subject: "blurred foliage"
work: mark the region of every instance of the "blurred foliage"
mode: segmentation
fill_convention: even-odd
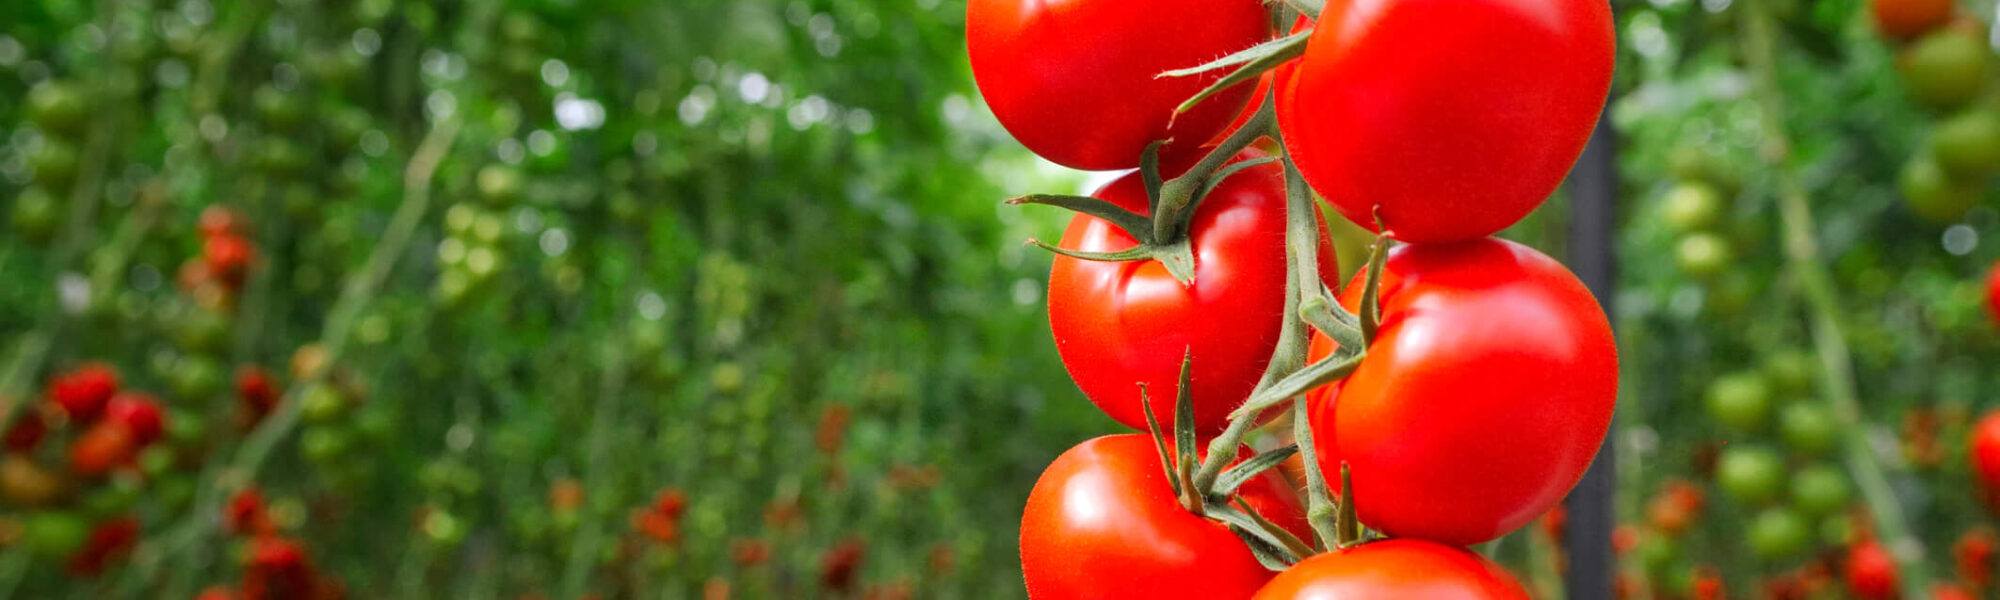
[[[1054,356],[1040,301],[1048,260],[1018,242],[1054,230],[1059,214],[1002,208],[1007,192],[1074,188],[1081,182],[1027,156],[979,109],[962,53],[962,4],[935,0],[298,2],[108,1],[9,2],[0,7],[0,205],[16,227],[0,243],[0,352],[17,375],[4,383],[13,418],[32,411],[43,381],[85,360],[113,362],[131,387],[161,395],[176,428],[173,465],[135,484],[136,502],[87,503],[115,482],[82,482],[61,506],[0,512],[13,531],[51,512],[92,521],[135,513],[145,533],[127,565],[90,580],[64,574],[61,557],[7,551],[0,572],[20,595],[136,593],[185,598],[201,587],[237,582],[242,550],[217,530],[217,499],[252,481],[320,568],[360,597],[427,590],[451,596],[596,593],[680,597],[724,584],[753,596],[818,594],[830,562],[859,557],[854,589],[945,596],[1019,593],[1013,525],[1040,464],[1109,423],[1077,395]],[[331,382],[308,390],[287,366],[302,346],[323,344],[343,289],[383,245],[419,143],[448,123],[458,128],[431,184],[431,206],[382,287],[357,305]],[[221,303],[175,283],[182,264],[201,255],[197,216],[214,204],[243,214],[258,256],[241,291]],[[225,380],[239,364],[267,366],[305,412],[296,428],[270,418],[281,445],[254,473],[219,466],[256,464]],[[30,123],[32,89],[59,86],[85,117],[75,131]],[[687,499],[670,536],[639,525],[658,492],[672,488]],[[37,157],[74,149],[73,175],[50,170]],[[63,463],[54,441],[35,455],[52,469]]]

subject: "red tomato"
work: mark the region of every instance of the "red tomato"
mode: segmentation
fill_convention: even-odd
[[[1692,596],[1694,600],[1722,600],[1727,597],[1725,584],[1719,572],[1712,566],[1703,565],[1695,568],[1693,575],[1692,588]]]
[[[48,395],[53,402],[62,408],[71,420],[78,422],[93,422],[101,413],[105,405],[119,389],[119,379],[115,369],[103,363],[87,363],[53,379],[48,386]]]
[[[135,518],[121,517],[99,523],[92,531],[82,547],[71,556],[68,568],[72,574],[85,577],[94,576],[102,572],[109,564],[125,555],[137,540],[140,533],[140,524]]]
[[[156,400],[147,395],[138,393],[123,393],[111,398],[105,409],[105,422],[115,424],[126,429],[136,446],[145,447],[160,438],[164,428],[162,412]]]
[[[2000,262],[1997,262],[1989,272],[1987,280],[1987,300],[1989,313],[1996,322],[2000,322]]]
[[[1979,420],[1972,431],[1970,442],[1970,461],[1984,499],[1991,508],[2000,512],[2000,410],[1988,413]]]
[[[101,475],[130,462],[137,450],[132,434],[125,426],[107,422],[93,425],[74,441],[70,448],[70,463],[72,472],[87,476]]]
[[[1255,600],[1354,600],[1396,598],[1443,598],[1474,600],[1528,599],[1529,595],[1519,582],[1498,565],[1470,551],[1433,542],[1411,539],[1389,539],[1310,557],[1286,570],[1257,592]]]
[[[1984,588],[1992,583],[1996,543],[2000,545],[2000,540],[1991,528],[1982,527],[1965,532],[1953,546],[1953,552],[1960,577],[1970,585],[1976,588]]]
[[[208,238],[204,244],[203,258],[209,274],[229,286],[234,287],[242,283],[255,254],[255,249],[247,239],[236,235],[222,235]]]
[[[1512,531],[1558,503],[1583,475],[1607,432],[1616,398],[1618,369],[1616,351],[1608,321],[1588,290],[1558,262],[1528,247],[1502,240],[1488,239],[1454,244],[1400,246],[1388,255],[1381,284],[1382,325],[1361,366],[1344,381],[1315,391],[1312,424],[1323,470],[1336,474],[1343,460],[1351,465],[1360,521],[1394,536],[1417,537],[1462,545],[1483,542]],[[1357,310],[1363,286],[1351,282],[1341,302]],[[1332,352],[1331,340],[1315,339],[1315,358]]]
[[[1608,96],[1614,51],[1612,15],[1606,0],[1334,0],[1327,3],[1303,57],[1297,62],[1291,92],[1279,95],[1284,144],[1310,184],[1353,222],[1374,229],[1376,206],[1395,238],[1413,243],[1469,240],[1490,235],[1520,220],[1553,192],[1580,154]]]
[[[242,412],[248,422],[254,424],[270,413],[276,407],[280,395],[276,385],[268,373],[263,368],[253,365],[246,365],[238,370],[235,385]]]
[[[1027,499],[1021,530],[1021,556],[1028,596],[1043,600],[1078,598],[1245,598],[1273,576],[1224,525],[1189,512],[1178,503],[1167,480],[1152,440],[1141,433],[1099,437],[1074,447],[1056,459],[1040,477]],[[1301,536],[1307,533],[1296,499],[1273,473],[1239,487],[1239,494],[1261,514]]]
[[[1871,0],[1871,11],[1877,28],[1884,36],[1898,40],[1907,40],[1928,32],[1947,23],[1952,18],[1954,10],[1954,0]]]
[[[1198,206],[1190,227],[1196,266],[1193,284],[1182,286],[1157,262],[1098,262],[1056,256],[1050,277],[1049,316],[1057,348],[1072,377],[1091,401],[1120,423],[1139,430],[1146,428],[1138,384],[1146,382],[1154,411],[1164,427],[1171,427],[1183,354],[1192,348],[1192,393],[1198,430],[1208,435],[1222,430],[1228,413],[1244,401],[1263,373],[1281,328],[1287,272],[1284,241],[1286,224],[1283,176],[1279,166],[1265,164],[1224,179]],[[1086,251],[1123,251],[1137,242],[1118,227],[1095,217],[1077,215],[1067,228],[1061,246]],[[1148,209],[1141,178],[1136,172],[1116,180],[1095,196],[1142,214]],[[1338,264],[1323,226],[1318,260],[1323,280],[1338,283]]]
[[[265,536],[252,540],[242,585],[242,597],[246,600],[257,600],[277,598],[313,598],[318,587],[316,574],[305,553],[294,541],[276,536]]]
[[[273,533],[275,528],[269,517],[263,496],[256,487],[248,487],[231,496],[224,508],[222,521],[224,530],[232,534],[261,536]]]
[[[40,410],[24,410],[0,439],[4,441],[4,447],[8,450],[25,453],[33,450],[47,436],[48,424]]]
[[[1156,140],[1174,138],[1191,151],[1207,140],[1234,117],[1251,92],[1250,86],[1237,86],[1174,118],[1173,109],[1227,73],[1225,69],[1188,77],[1157,78],[1163,71],[1196,66],[1257,44],[1270,36],[1267,7],[1257,0],[1160,0],[1156,2],[1007,0],[969,0],[967,10],[967,44],[976,85],[1002,125],[1029,149],[1058,164],[1091,171],[1138,167],[1144,147]]]
[[[1855,596],[1864,600],[1887,600],[1898,597],[1898,578],[1897,567],[1893,558],[1886,549],[1873,539],[1855,543],[1850,547],[1846,556],[1844,572],[1849,591]]]
[[[1977,596],[1970,592],[1960,585],[1948,583],[1939,583],[1932,587],[1931,600],[1976,600]]]

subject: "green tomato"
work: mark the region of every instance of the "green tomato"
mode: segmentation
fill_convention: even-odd
[[[33,242],[42,243],[52,238],[60,220],[57,198],[44,187],[34,186],[25,189],[15,198],[10,217],[15,232],[23,238]]]
[[[1781,409],[1779,416],[1779,427],[1781,439],[1787,447],[1800,454],[1811,456],[1823,456],[1834,450],[1839,444],[1839,425],[1830,410],[1815,400],[1793,402]]]
[[[172,325],[176,340],[183,350],[191,354],[217,354],[224,350],[231,327],[229,316],[213,311],[197,307],[191,307],[170,317],[176,321]]]
[[[79,152],[73,144],[53,139],[45,139],[43,143],[28,156],[27,161],[36,183],[55,189],[67,189],[75,180],[80,160]]]
[[[1930,153],[1923,153],[1905,164],[1899,177],[1899,187],[1910,211],[1924,220],[1938,224],[1956,223],[1978,202],[1980,194],[1978,188],[1955,181]]]
[[[513,203],[519,196],[523,184],[523,177],[519,170],[501,164],[489,164],[481,169],[476,176],[476,186],[482,198],[493,206],[506,206]]]
[[[20,543],[34,553],[45,558],[64,558],[69,556],[81,546],[89,534],[90,527],[83,516],[74,511],[47,511],[28,514],[22,524]]]
[[[1654,533],[1644,537],[1634,549],[1640,565],[1649,573],[1657,577],[1668,572],[1678,561],[1680,554],[1680,544],[1671,537]]]
[[[225,378],[222,367],[215,360],[204,355],[190,355],[182,357],[175,362],[170,382],[176,396],[184,400],[195,401],[207,400],[216,396],[222,390]]]
[[[1978,35],[1955,28],[1947,27],[1923,36],[1906,48],[1897,61],[1897,70],[1909,95],[1919,103],[1938,110],[1953,110],[1974,100],[1982,90],[1987,78],[1989,51]]]
[[[1716,476],[1718,484],[1725,493],[1746,504],[1761,505],[1776,500],[1784,491],[1784,462],[1778,454],[1768,449],[1749,445],[1734,445],[1723,451],[1717,463]]]
[[[1813,535],[1812,528],[1808,521],[1795,512],[1784,508],[1768,508],[1756,515],[1750,524],[1747,536],[1749,545],[1755,555],[1764,560],[1776,560],[1797,556],[1805,550]]]
[[[1972,110],[1953,116],[1939,124],[1931,136],[1930,149],[1939,166],[1954,180],[1977,187],[1996,172],[2000,172],[2000,116],[1985,110]]]
[[[353,446],[352,437],[345,429],[335,425],[322,424],[310,427],[300,434],[300,453],[309,462],[322,465],[335,463],[350,452]]]
[[[346,399],[330,385],[321,383],[311,386],[303,392],[300,401],[301,418],[310,423],[325,423],[333,421],[346,413],[348,406]]]
[[[1773,391],[1781,394],[1806,395],[1812,391],[1819,364],[1815,355],[1798,349],[1786,349],[1774,352],[1766,357],[1763,366],[1763,371],[1771,382]]]
[[[1712,417],[1725,426],[1738,431],[1751,432],[1762,429],[1769,416],[1771,401],[1770,387],[1762,375],[1754,371],[1745,371],[1722,376],[1711,382],[1706,394],[1707,406]]]
[[[1699,182],[1683,182],[1673,187],[1661,201],[1661,218],[1670,229],[1679,233],[1689,233],[1714,227],[1720,220],[1724,207],[1721,193],[1713,186]]]
[[[1727,270],[1733,260],[1733,252],[1728,241],[1719,235],[1707,232],[1698,232],[1682,237],[1676,247],[1676,257],[1682,271],[1690,275],[1701,278],[1714,276]]]
[[[33,87],[27,94],[27,112],[30,118],[40,129],[53,134],[76,134],[89,119],[89,96],[75,84],[56,81],[47,81]]]
[[[1791,497],[1794,506],[1806,514],[1822,517],[1835,515],[1847,506],[1851,498],[1851,489],[1846,475],[1838,469],[1825,465],[1815,465],[1795,473],[1791,486]]]

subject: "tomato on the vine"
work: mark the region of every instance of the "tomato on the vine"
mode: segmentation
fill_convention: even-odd
[[[156,400],[147,395],[127,392],[113,397],[106,405],[104,418],[106,423],[111,423],[126,429],[135,445],[143,447],[158,439],[164,431],[164,417]]]
[[[72,443],[69,451],[70,467],[73,472],[86,476],[97,476],[129,463],[135,455],[137,448],[133,435],[126,427],[115,423],[101,422],[90,427]]]
[[[2000,262],[1996,262],[1987,275],[1986,286],[1986,301],[1989,314],[1996,322],[2000,322]]]
[[[1488,236],[1522,219],[1556,189],[1583,149],[1608,97],[1615,49],[1611,11],[1605,0],[1337,0],[1327,3],[1287,90],[1277,96],[1285,146],[1309,183],[1353,222],[1374,229],[1377,213],[1395,238],[1416,243],[1467,240]]]
[[[1851,495],[1846,475],[1838,469],[1827,466],[1813,466],[1800,471],[1793,477],[1791,485],[1791,497],[1793,505],[1807,514],[1817,516],[1831,515],[1846,507]]]
[[[1770,412],[1771,394],[1770,386],[1761,374],[1755,371],[1745,371],[1720,377],[1711,382],[1706,394],[1707,406],[1711,415],[1716,421],[1738,432],[1754,432],[1762,429]]]
[[[2000,512],[2000,410],[1986,414],[1978,421],[1971,432],[1969,455],[1973,473],[1989,506]]]
[[[1285,239],[1286,201],[1282,170],[1271,164],[1238,172],[1219,183],[1197,207],[1189,229],[1196,261],[1194,282],[1182,286],[1158,261],[1100,262],[1057,256],[1051,270],[1048,311],[1057,349],[1071,376],[1089,399],[1122,425],[1145,430],[1139,383],[1145,383],[1155,413],[1166,427],[1173,416],[1183,355],[1192,352],[1191,384],[1197,430],[1210,435],[1225,427],[1227,414],[1245,400],[1266,367],[1282,324],[1287,274]],[[1136,241],[1115,225],[1093,216],[1077,215],[1069,224],[1060,246],[1075,250],[1104,252],[1130,249]],[[1146,213],[1148,204],[1141,175],[1133,173],[1114,181],[1095,196],[1135,212]],[[1322,223],[1318,263],[1323,281],[1338,283],[1338,264]],[[1239,159],[1257,156],[1247,151]]]
[[[1142,434],[1119,434],[1091,439],[1063,453],[1043,473],[1028,496],[1022,521],[1020,542],[1022,565],[1028,595],[1041,600],[1077,598],[1174,598],[1247,597],[1274,576],[1226,526],[1183,509],[1171,490],[1153,440]],[[1309,535],[1296,497],[1275,473],[1267,473],[1239,488],[1239,495],[1258,512],[1301,537]]]
[[[1388,254],[1380,284],[1382,323],[1359,368],[1344,381],[1313,392],[1312,426],[1322,469],[1337,474],[1343,461],[1350,465],[1360,521],[1389,534],[1468,545],[1511,532],[1556,504],[1580,480],[1607,432],[1615,403],[1618,369],[1613,336],[1607,318],[1588,290],[1562,264],[1526,246],[1496,238],[1452,244],[1401,246]],[[1340,302],[1357,311],[1364,286],[1350,282]],[[1314,342],[1314,358],[1330,354],[1334,343],[1320,335]]]
[[[1926,34],[1908,47],[1898,56],[1896,67],[1906,90],[1917,102],[1938,110],[1949,110],[1963,106],[1975,99],[1985,87],[1991,60],[1988,49],[1979,35],[1953,28],[1944,28]]]
[[[1899,40],[1907,40],[1942,26],[1951,19],[1954,9],[1954,0],[1870,0],[1871,12],[1877,28],[1884,36]]]
[[[54,378],[48,385],[48,398],[63,410],[72,421],[87,422],[95,420],[102,411],[106,403],[118,392],[120,383],[117,372],[111,366],[101,363],[87,363]]]
[[[1944,224],[1957,222],[1979,201],[1980,189],[1953,180],[1936,158],[1925,153],[1911,159],[1903,166],[1898,181],[1899,188],[1911,213],[1931,223]]]
[[[1224,69],[1187,77],[1157,77],[1165,71],[1197,66],[1267,40],[1271,29],[1266,5],[1255,0],[1165,0],[1141,3],[1108,1],[1047,2],[1018,0],[969,0],[967,8],[966,35],[971,65],[979,90],[1002,125],[1027,148],[1056,163],[1084,170],[1109,170],[1136,167],[1147,144],[1172,137],[1174,150],[1195,150],[1234,117],[1250,95],[1252,86],[1235,86],[1176,117],[1173,109],[1227,73]]]
[[[1521,584],[1500,566],[1469,550],[1418,539],[1388,539],[1313,556],[1290,567],[1257,592],[1255,600],[1351,600],[1389,598],[1445,598],[1475,600],[1528,599],[1529,595]]]
[[[1760,559],[1774,560],[1792,557],[1804,551],[1812,537],[1812,530],[1807,521],[1797,513],[1785,508],[1776,507],[1765,509],[1753,518],[1747,532],[1748,545]]]
[[[1737,445],[1724,450],[1717,462],[1715,478],[1723,491],[1739,501],[1752,504],[1762,504],[1777,499],[1784,490],[1784,464],[1782,458],[1775,452],[1757,446]]]
[[[1898,596],[1897,590],[1899,577],[1897,566],[1892,555],[1876,540],[1865,540],[1853,544],[1848,550],[1843,570],[1848,589],[1854,596],[1866,600],[1889,600]]]

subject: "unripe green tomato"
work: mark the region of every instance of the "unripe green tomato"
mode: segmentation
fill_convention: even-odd
[[[1774,352],[1766,357],[1763,366],[1763,371],[1771,382],[1773,391],[1780,394],[1797,395],[1808,395],[1812,390],[1819,363],[1815,355],[1801,350],[1793,349],[1786,349]]]
[[[1640,565],[1650,574],[1656,577],[1664,574],[1676,564],[1680,556],[1680,544],[1673,538],[1653,532],[1640,540],[1634,550]]]
[[[440,272],[437,281],[435,291],[436,297],[440,305],[447,307],[456,307],[461,305],[468,297],[475,283],[471,277],[462,269],[447,269]]]
[[[1754,517],[1747,533],[1748,543],[1755,555],[1764,560],[1776,560],[1796,556],[1805,551],[1813,536],[1811,524],[1797,513],[1785,508],[1766,508]]]
[[[352,447],[352,438],[343,428],[335,424],[318,424],[307,428],[300,436],[300,451],[302,456],[311,463],[322,465],[334,463],[348,454]]]
[[[488,280],[505,266],[504,255],[491,246],[479,245],[470,248],[466,253],[463,266],[466,273],[474,282],[482,282]]]
[[[22,523],[21,544],[38,556],[55,559],[67,558],[81,546],[89,534],[90,526],[80,513],[66,511],[41,511],[28,514]]]
[[[1682,237],[1676,246],[1676,258],[1682,271],[1692,276],[1703,278],[1714,276],[1727,270],[1733,259],[1733,254],[1728,241],[1719,235],[1707,232],[1698,232]]]
[[[1753,371],[1745,371],[1722,376],[1711,382],[1706,394],[1707,406],[1713,419],[1727,427],[1740,432],[1753,432],[1763,428],[1770,412],[1771,398],[1770,387],[1761,374]]]
[[[1940,123],[1931,136],[1930,149],[1938,164],[1951,179],[1977,188],[1996,172],[2000,172],[2000,116],[1988,110],[1972,110],[1955,115]]]
[[[215,360],[204,355],[187,355],[177,360],[172,375],[171,384],[176,396],[184,400],[193,401],[203,401],[215,397],[223,388],[225,376],[222,368]]]
[[[1699,182],[1683,182],[1671,188],[1662,200],[1661,215],[1664,222],[1671,230],[1681,234],[1712,228],[1719,222],[1724,208],[1720,192],[1713,186]]]
[[[192,307],[173,316],[177,321],[171,325],[174,329],[175,338],[182,350],[190,354],[213,354],[221,352],[226,345],[231,324],[228,316],[217,312],[197,307]]]
[[[1811,456],[1823,456],[1834,450],[1839,444],[1839,425],[1830,410],[1813,400],[1794,401],[1783,408],[1779,414],[1779,427],[1781,439],[1787,447],[1800,454]]]
[[[449,236],[462,238],[469,237],[474,224],[479,215],[478,209],[471,204],[463,203],[455,203],[446,210],[444,217],[444,224],[445,230]]]
[[[476,176],[476,185],[481,196],[488,203],[495,206],[506,206],[512,204],[519,196],[523,183],[523,176],[517,169],[499,164],[489,164],[481,169]]]
[[[329,385],[321,383],[312,385],[303,392],[300,399],[301,416],[307,423],[327,423],[337,419],[347,411],[348,404],[345,398]]]
[[[1822,543],[1828,546],[1843,547],[1854,541],[1854,527],[1850,519],[1843,515],[1837,515],[1823,519],[1820,523],[1819,532]]]
[[[440,509],[435,509],[428,512],[422,524],[422,530],[428,540],[435,544],[442,546],[451,546],[456,544],[464,538],[465,529],[456,517]]]
[[[68,189],[75,180],[80,159],[77,148],[69,143],[54,139],[45,139],[43,143],[29,155],[27,161],[36,183],[54,189]]]
[[[141,451],[137,459],[139,470],[149,478],[156,478],[165,474],[172,470],[175,465],[175,452],[167,446],[162,444],[154,444]]]
[[[1911,212],[1924,220],[1937,224],[1946,224],[1958,222],[1979,200],[1979,190],[1975,187],[1955,181],[1927,151],[1904,165],[1899,177],[1899,188]]]
[[[81,501],[81,508],[87,516],[98,518],[108,518],[128,513],[138,501],[142,485],[140,480],[136,475],[126,472],[117,472],[102,485],[85,494]]]
[[[1792,503],[1803,513],[1819,517],[1836,515],[1847,506],[1851,498],[1851,490],[1846,474],[1838,469],[1825,465],[1814,465],[1798,472],[1793,478],[1791,486]]]
[[[1749,445],[1732,445],[1723,451],[1718,461],[1715,476],[1718,484],[1725,493],[1746,504],[1761,505],[1778,499],[1784,491],[1784,463],[1778,454],[1767,449]]]
[[[206,441],[207,427],[206,423],[196,415],[186,412],[168,409],[165,430],[167,438],[177,445],[186,446],[193,446]]]
[[[1977,98],[1986,83],[1990,59],[1989,50],[1977,35],[1957,28],[1945,27],[1925,35],[1906,48],[1897,61],[1897,69],[1906,90],[1915,101],[1931,108],[1946,111],[1957,109]]]
[[[29,118],[39,128],[51,134],[73,135],[79,132],[89,119],[89,96],[75,84],[50,80],[41,83],[30,89],[27,95],[27,111]]]
[[[280,90],[267,84],[258,88],[252,94],[252,102],[261,120],[277,131],[293,131],[306,119],[306,107],[298,94]]]
[[[22,238],[35,243],[43,243],[52,238],[60,220],[58,203],[55,196],[41,186],[32,186],[25,189],[15,198],[10,217],[14,232]]]
[[[491,246],[496,245],[501,241],[506,228],[504,219],[500,215],[489,213],[479,213],[473,219],[470,230],[471,236],[469,240],[473,244]]]

